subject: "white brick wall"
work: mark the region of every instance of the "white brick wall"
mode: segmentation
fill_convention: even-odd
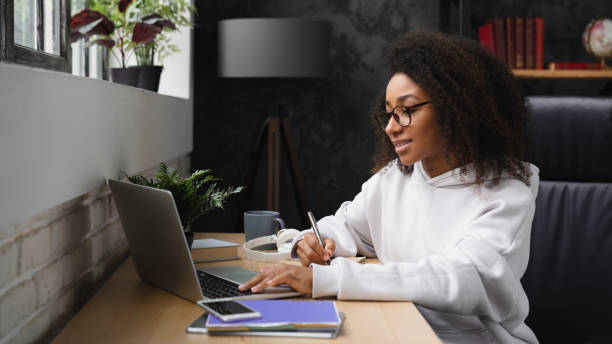
[[[21,238],[20,254],[19,258],[20,266],[20,271],[24,272],[30,270],[35,267],[40,265],[44,262],[49,260],[51,256],[51,248],[49,244],[51,241],[51,230],[49,226],[32,230],[31,232]]]
[[[86,194],[64,203],[37,215],[12,229],[9,237],[0,238],[0,344],[49,342],[127,257],[128,247],[110,191],[106,185]],[[184,174],[189,169],[189,156],[184,156],[168,163]],[[141,173],[149,177],[156,172],[157,166]]]
[[[18,268],[18,246],[13,242],[9,242],[3,245],[0,245],[0,288],[12,280],[17,276]]]
[[[35,283],[31,280],[27,280],[13,288],[7,292],[0,302],[0,317],[1,321],[0,328],[0,336],[4,336],[17,326],[18,326],[23,319],[27,318],[29,314],[35,311],[37,302],[36,297],[36,290]]]

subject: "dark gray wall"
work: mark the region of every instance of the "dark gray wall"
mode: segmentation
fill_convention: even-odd
[[[260,1],[220,0],[197,2],[200,15],[194,37],[195,150],[192,157],[194,168],[211,168],[229,184],[239,184],[247,164],[249,150],[259,126],[269,111],[269,104],[282,103],[287,104],[309,201],[315,215],[321,217],[333,213],[342,202],[353,198],[369,175],[372,137],[370,124],[367,113],[377,94],[385,85],[386,74],[381,58],[388,43],[411,28],[420,27],[438,28],[438,1],[417,3],[409,1]],[[216,24],[218,20],[242,17],[297,17],[325,20],[331,23],[331,70],[328,78],[307,80],[227,79],[217,78],[216,43]],[[289,226],[303,229],[289,178],[288,161],[282,161],[281,213]],[[234,209],[228,209],[196,223],[195,229],[203,231],[230,231]],[[247,209],[265,209],[266,157],[264,154]]]
[[[371,128],[367,113],[378,93],[384,88],[388,76],[381,58],[388,44],[407,30],[418,27],[441,28],[456,33],[458,10],[448,1],[387,0],[383,1],[363,0],[324,1],[320,0],[218,0],[196,2],[200,13],[194,36],[194,152],[192,158],[192,168],[211,168],[229,184],[240,184],[249,157],[248,153],[258,128],[273,104],[287,103],[310,205],[316,216],[320,217],[333,213],[343,201],[352,199],[369,175],[372,138]],[[328,79],[310,80],[222,79],[217,77],[217,20],[249,17],[297,17],[328,20],[331,25],[331,72]],[[610,12],[607,0],[588,1],[552,0],[535,2],[506,0],[497,2],[472,1],[470,18],[474,29],[486,18],[496,16],[544,16],[547,26],[547,59],[562,60],[590,60],[579,43],[582,30],[590,18]],[[292,188],[288,178],[288,164],[283,160],[281,192],[281,212],[290,227],[302,228]],[[213,214],[195,224],[195,231],[232,231],[232,217],[239,215],[233,203],[226,211]],[[531,83],[527,86],[539,93],[594,93],[602,86],[589,83],[578,87],[574,81],[569,90],[545,83]],[[261,161],[256,183],[246,209],[265,209],[265,154]]]

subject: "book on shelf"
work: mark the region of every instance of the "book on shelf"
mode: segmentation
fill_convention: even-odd
[[[503,18],[491,18],[478,28],[479,40],[482,46],[487,50],[492,52],[512,69],[544,69],[544,19],[540,17],[535,18],[531,17],[505,17]]]
[[[534,44],[535,54],[534,52],[535,58],[535,68],[540,70],[544,69],[544,59],[545,25],[544,19],[540,17],[536,17],[538,18],[534,18],[534,28],[535,26],[534,32],[535,40]]]
[[[493,25],[494,32],[495,48],[495,55],[502,61],[506,62],[506,58],[505,25],[503,18],[493,18],[489,20]]]
[[[549,62],[549,70],[601,70],[602,67],[600,62]]]
[[[524,42],[525,38],[524,25],[524,18],[515,18],[515,37],[516,69],[525,69],[524,50]]]
[[[479,40],[484,49],[495,55],[495,46],[494,35],[493,24],[485,24],[478,27]]]
[[[524,48],[525,58],[525,69],[535,69],[534,48],[535,35],[534,24],[534,18],[525,18],[525,35],[524,44],[525,50]]]
[[[506,43],[506,61],[507,65],[511,68],[516,68],[515,44],[515,18],[509,17],[505,17]]]
[[[238,253],[237,251],[239,244],[215,239],[198,239],[193,241],[191,252],[192,258],[194,262],[206,262],[239,259]]]

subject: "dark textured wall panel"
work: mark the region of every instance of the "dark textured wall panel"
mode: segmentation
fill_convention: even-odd
[[[193,168],[211,168],[229,184],[239,184],[249,157],[248,152],[262,121],[275,104],[286,104],[292,125],[309,201],[316,216],[320,217],[333,213],[343,201],[352,199],[368,176],[371,165],[372,130],[367,113],[378,93],[384,88],[388,76],[381,59],[389,42],[408,30],[417,27],[438,28],[438,3],[410,1],[268,1],[197,1],[200,14],[194,37],[195,101],[195,149],[193,155]],[[325,20],[331,23],[331,70],[327,79],[224,79],[216,77],[216,24],[218,20],[245,17],[297,17]],[[288,161],[282,161],[281,213],[289,226],[303,229],[289,178]],[[234,209],[209,215],[195,226],[197,231],[230,231]],[[250,201],[247,209],[265,209],[266,157],[264,153]]]

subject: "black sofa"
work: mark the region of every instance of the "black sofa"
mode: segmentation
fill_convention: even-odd
[[[534,97],[528,98],[531,117],[528,128],[529,141],[527,159],[540,168],[540,184],[532,230],[530,260],[522,281],[530,302],[530,312],[526,322],[533,330],[541,343],[612,343],[612,98],[584,97]]]

